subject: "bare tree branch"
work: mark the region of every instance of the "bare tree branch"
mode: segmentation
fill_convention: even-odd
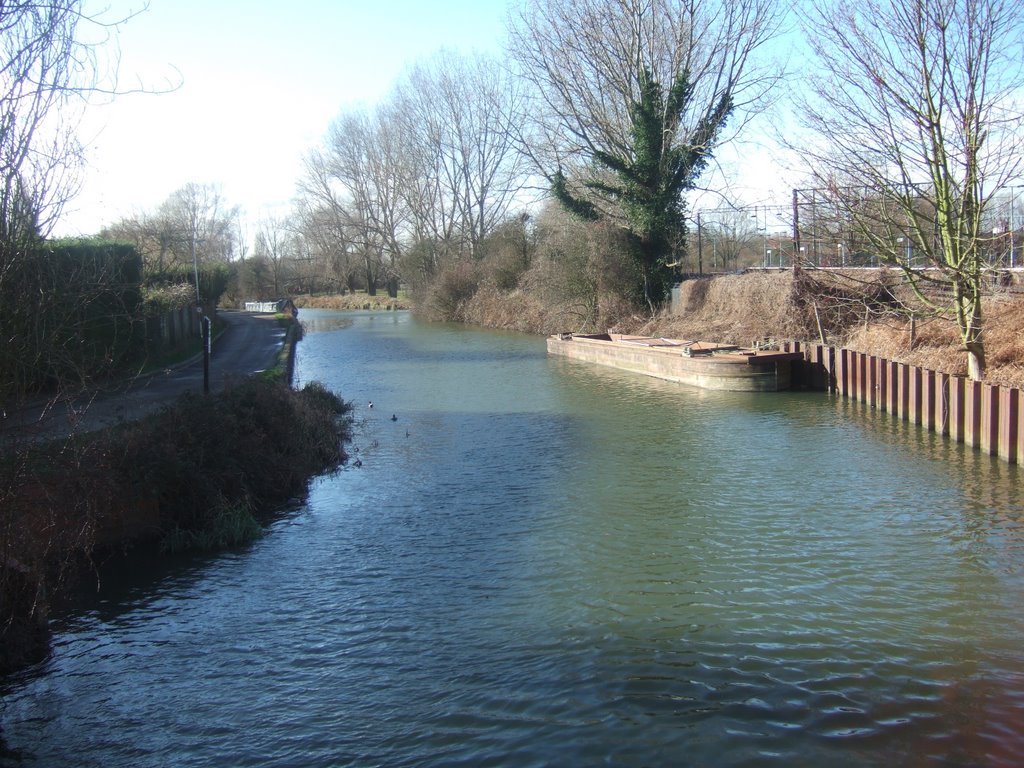
[[[815,192],[882,261],[902,269],[921,302],[955,320],[961,334],[973,379],[984,375],[981,299],[988,236],[984,230],[988,203],[1020,172],[1024,141],[1020,87],[1024,54],[1024,11],[1016,0],[909,0],[901,3],[867,0],[854,4],[818,0],[808,10],[804,22],[821,66],[810,79],[811,95],[801,101],[801,114],[819,142],[802,141],[799,149],[813,162]],[[923,289],[928,284],[944,287],[953,298],[944,305]],[[912,250],[918,263],[906,256]]]

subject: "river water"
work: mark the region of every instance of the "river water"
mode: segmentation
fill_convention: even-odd
[[[738,394],[708,392],[547,356],[541,338],[418,323],[405,313],[336,313],[302,310],[307,332],[298,349],[297,383],[319,380],[356,404],[355,463],[313,482],[307,498],[281,513],[260,541],[224,554],[131,565],[59,618],[53,658],[4,685],[3,766],[153,766],[1014,765],[1024,761],[1024,508],[1019,470],[821,393]]]

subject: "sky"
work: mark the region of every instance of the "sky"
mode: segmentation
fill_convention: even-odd
[[[54,235],[89,235],[122,218],[154,210],[176,190],[191,182],[217,185],[227,205],[239,205],[251,231],[261,218],[286,214],[302,169],[303,158],[321,142],[332,119],[348,107],[374,103],[386,94],[407,65],[444,47],[462,51],[501,52],[509,0],[288,0],[150,0],[146,8],[141,0],[85,0],[87,9],[108,21],[127,18],[103,50],[119,57],[118,79],[121,90],[172,91],[160,93],[129,93],[87,110],[81,129],[88,164],[80,194],[68,204]],[[786,199],[788,185],[777,181],[770,154],[748,143],[729,161],[727,152],[720,153],[732,175],[741,171],[755,194],[746,196],[748,203],[761,202],[775,185]]]
[[[190,182],[218,185],[228,205],[239,205],[249,221],[284,212],[294,194],[305,154],[322,140],[332,119],[346,108],[381,99],[407,65],[444,47],[465,51],[499,51],[504,35],[507,0],[288,0],[150,0],[147,10],[139,0],[87,0],[86,8],[110,21],[135,15],[120,27],[106,49],[119,54],[118,81],[122,91],[143,87],[156,92],[180,83],[171,93],[129,93],[88,109],[80,130],[88,162],[80,194],[67,205],[55,235],[88,235],[126,216],[153,210],[176,190]]]

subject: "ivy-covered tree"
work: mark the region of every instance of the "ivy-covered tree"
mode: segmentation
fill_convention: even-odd
[[[652,308],[666,296],[674,257],[683,256],[687,191],[694,188],[717,146],[732,139],[754,115],[761,111],[779,77],[775,64],[757,54],[776,35],[781,17],[777,0],[703,0],[699,3],[670,0],[520,0],[510,25],[510,53],[525,80],[532,85],[529,115],[521,127],[521,146],[566,208],[581,217],[605,221],[626,231],[636,262],[639,286],[624,286],[624,297],[645,301]]]
[[[643,281],[642,294],[647,304],[656,304],[666,297],[673,274],[671,263],[685,249],[686,219],[685,193],[692,189],[711,157],[715,140],[733,108],[730,93],[723,93],[690,131],[681,126],[694,92],[688,71],[681,73],[667,92],[647,68],[641,74],[638,100],[630,105],[630,144],[617,152],[595,149],[592,156],[595,164],[611,173],[581,182],[585,189],[619,203],[629,231],[633,239]],[[600,210],[593,203],[571,191],[561,168],[553,176],[553,194],[569,211],[588,219],[600,219]]]

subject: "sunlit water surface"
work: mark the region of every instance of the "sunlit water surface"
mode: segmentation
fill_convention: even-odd
[[[312,483],[308,497],[276,518],[261,541],[228,553],[156,564],[135,563],[59,619],[53,658],[4,686],[3,766],[205,766],[930,765],[1014,765],[1024,761],[1024,511],[1017,469],[824,394],[717,394],[547,356],[542,339],[415,322],[404,313],[333,313],[303,310],[307,331],[298,352],[298,384],[318,379],[356,404],[355,463]]]

